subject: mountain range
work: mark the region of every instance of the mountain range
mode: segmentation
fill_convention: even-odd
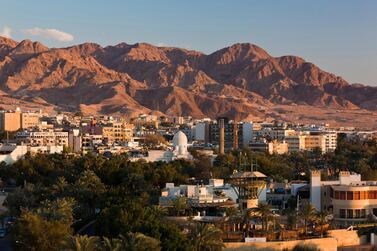
[[[363,128],[377,128],[377,122],[374,118],[377,114],[377,88],[360,84],[351,84],[342,78],[331,73],[327,72],[297,56],[285,56],[275,57],[256,45],[245,43],[238,43],[208,54],[196,51],[170,47],[160,47],[145,43],[130,44],[122,43],[112,46],[103,47],[94,43],[86,43],[65,48],[49,48],[41,43],[28,40],[17,42],[11,39],[0,37],[0,105],[4,108],[13,108],[19,106],[29,109],[42,109],[48,111],[74,112],[81,111],[85,114],[124,114],[128,116],[151,112],[162,115],[190,115],[196,118],[226,116],[237,120],[246,119],[255,121],[262,120],[283,120],[297,122],[329,123],[333,125],[355,126]]]

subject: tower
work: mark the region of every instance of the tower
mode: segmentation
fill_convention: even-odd
[[[225,139],[224,130],[224,119],[222,118],[220,119],[219,120],[219,154],[224,154],[224,143]]]
[[[266,186],[266,176],[262,173],[257,170],[257,164],[253,163],[250,167],[250,171],[242,170],[241,171],[242,167],[240,166],[239,170],[234,172],[230,177],[230,182],[235,190],[238,196],[238,200],[240,209],[245,209],[254,208],[258,206],[258,201],[261,193]]]
[[[238,149],[238,125],[236,121],[234,121],[233,128],[233,149]]]

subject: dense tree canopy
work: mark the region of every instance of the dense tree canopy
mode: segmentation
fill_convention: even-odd
[[[12,165],[0,164],[0,175],[3,186],[14,187],[14,191],[8,196],[5,202],[11,216],[19,217],[12,231],[12,236],[17,248],[22,250],[26,245],[37,250],[55,250],[68,243],[79,245],[94,241],[73,235],[85,225],[91,221],[95,232],[101,239],[100,250],[108,250],[102,244],[113,246],[129,245],[142,241],[149,242],[153,250],[191,250],[200,246],[203,241],[185,233],[175,224],[167,222],[163,217],[166,212],[157,205],[161,189],[169,182],[173,182],[177,185],[190,183],[194,180],[201,183],[211,177],[228,179],[235,169],[250,170],[252,164],[257,164],[259,171],[276,180],[308,179],[310,170],[326,167],[334,172],[341,170],[349,170],[361,173],[364,179],[377,179],[377,143],[373,141],[364,142],[358,141],[350,142],[341,139],[335,152],[322,155],[317,152],[294,153],[285,155],[271,155],[247,150],[230,152],[217,157],[212,166],[210,158],[193,151],[196,161],[177,160],[169,163],[160,162],[148,163],[143,161],[131,162],[126,155],[113,156],[109,158],[91,155],[77,156],[62,154],[27,156]],[[187,208],[183,200],[177,200],[173,209],[176,215],[186,214]],[[218,247],[222,246],[218,241],[211,239],[207,241]],[[211,228],[215,236],[219,235],[218,230]],[[200,232],[197,228],[193,233]]]

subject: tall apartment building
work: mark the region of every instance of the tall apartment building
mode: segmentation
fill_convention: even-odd
[[[307,132],[291,132],[293,133],[289,133],[285,138],[285,141],[288,145],[288,152],[303,151],[312,151],[318,149],[323,153],[327,152],[326,151],[326,143],[325,136],[322,134],[311,134]]]
[[[68,139],[68,145],[72,152],[77,153],[81,152],[82,148],[82,137],[81,137],[79,129],[73,129],[69,132]]]
[[[336,150],[337,146],[337,139],[338,139],[337,135],[338,135],[336,131],[327,131],[324,133],[325,141],[325,146],[326,152],[331,152]]]
[[[40,119],[40,115],[39,113],[27,112],[25,113],[21,113],[21,128],[24,129],[31,128],[35,128],[39,126]]]
[[[0,114],[0,131],[7,131],[11,132],[19,130],[21,127],[21,112],[19,108],[18,108],[14,111],[1,111]]]
[[[28,112],[23,112],[18,108],[14,111],[0,111],[0,131],[10,131],[10,132],[19,130],[20,129],[35,128],[39,126],[40,113]]]
[[[132,124],[128,124],[124,122],[113,122],[113,123],[106,125],[105,124],[102,128],[103,139],[109,144],[116,143],[128,142],[132,139],[134,131],[134,125]]]
[[[209,140],[208,144],[209,143],[216,145],[220,145],[220,133],[222,129],[224,131],[223,136],[224,150],[228,150],[236,148],[243,145],[243,135],[242,124],[238,123],[231,122],[226,118],[219,118],[217,122],[218,123],[210,123],[208,126],[209,134],[208,132]],[[221,119],[222,123],[220,125],[220,121]]]

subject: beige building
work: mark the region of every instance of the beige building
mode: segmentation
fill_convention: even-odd
[[[158,119],[156,115],[150,115],[142,114],[135,118],[132,118],[130,123],[134,125],[135,125],[136,128],[147,127],[153,127],[156,129],[158,129]]]
[[[114,122],[111,124],[103,126],[102,130],[103,138],[108,143],[110,144],[115,143],[128,142],[132,140],[134,129],[134,125],[132,124],[128,124],[124,122]]]
[[[21,127],[21,115],[20,117],[21,112],[19,108],[18,108],[14,111],[4,111],[0,112],[0,131],[9,131],[11,132],[19,130]]]
[[[326,148],[326,140],[325,136],[321,134],[317,134],[313,135],[308,133],[302,132],[292,132],[285,137],[285,141],[287,142],[288,146],[288,152],[303,151],[312,151],[316,149],[320,149],[321,152],[324,153],[327,151]]]
[[[21,128],[24,129],[31,128],[35,128],[39,126],[39,124],[40,114],[38,113],[27,112],[25,113],[21,113]]]
[[[276,140],[274,140],[268,143],[268,148],[269,154],[284,154],[288,153],[288,144],[285,142],[280,142]]]
[[[68,132],[56,131],[51,130],[49,131],[42,131],[24,132],[18,133],[16,136],[18,140],[31,146],[64,146],[68,147],[69,143],[68,138]]]
[[[288,144],[285,142],[279,142],[278,140],[274,140],[269,142],[265,139],[257,141],[251,141],[250,140],[249,147],[252,151],[256,151],[267,152],[270,154],[283,154],[288,153]]]
[[[20,129],[35,128],[39,126],[39,123],[40,113],[27,112],[23,113],[21,111],[18,107],[15,111],[4,111],[0,112],[0,131],[16,131]]]
[[[377,181],[362,181],[360,174],[352,173],[345,171],[340,172],[338,180],[322,181],[321,178],[320,172],[314,170],[311,175],[311,187],[310,191],[311,203],[319,210],[326,210],[333,214],[333,219],[336,224],[345,227],[356,224],[376,220],[377,218]]]

